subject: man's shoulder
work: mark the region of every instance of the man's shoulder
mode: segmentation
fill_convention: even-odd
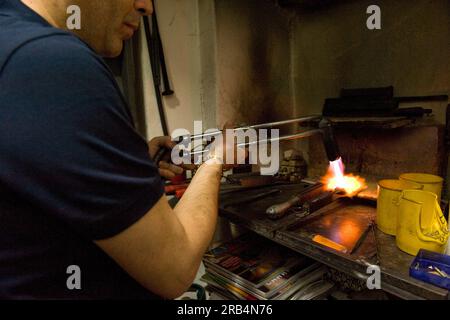
[[[0,43],[6,44],[0,47],[0,74],[8,63],[12,60],[19,60],[21,66],[34,65],[39,64],[49,71],[55,66],[68,64],[82,69],[84,65],[88,71],[95,67],[103,67],[101,58],[94,52],[82,41],[74,35],[66,31],[50,27],[38,26],[33,27],[25,23],[21,29],[18,25],[14,28],[8,27],[0,31]]]
[[[75,36],[68,33],[56,33],[50,35],[34,39],[29,41],[16,50],[11,58],[20,60],[25,63],[31,60],[33,65],[40,64],[43,68],[50,69],[55,69],[59,72],[63,71],[67,68],[75,72],[95,72],[99,67],[103,68],[104,64],[103,60],[86,44]]]

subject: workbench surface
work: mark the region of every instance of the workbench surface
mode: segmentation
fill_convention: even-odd
[[[312,235],[309,229],[310,221],[315,221],[324,217],[332,223],[335,216],[345,214],[356,217],[360,220],[365,217],[369,221],[373,221],[376,214],[376,207],[373,201],[342,198],[335,201],[305,218],[299,218],[294,214],[290,214],[278,220],[271,220],[266,216],[265,211],[271,205],[285,201],[312,185],[305,183],[289,185],[275,185],[244,190],[223,186],[220,198],[220,214],[236,224],[244,227],[274,241],[312,258],[335,269],[365,281],[371,274],[366,272],[368,265],[372,264],[380,266],[381,272],[381,288],[385,291],[404,299],[447,299],[448,291],[415,279],[409,276],[409,267],[414,257],[399,250],[396,245],[394,237],[385,234],[375,228],[365,237],[363,242],[354,253],[342,253],[321,245],[312,241]],[[246,202],[246,198],[250,198],[260,194],[264,194],[275,189],[280,191],[259,199]]]

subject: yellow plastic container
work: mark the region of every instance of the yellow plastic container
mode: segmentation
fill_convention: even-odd
[[[443,178],[435,175],[422,173],[405,173],[400,176],[400,180],[403,180],[418,183],[422,185],[424,191],[429,191],[435,193],[439,202],[440,202],[441,198],[441,194],[443,185]]]
[[[439,205],[436,194],[428,191],[418,190],[404,190],[400,198],[398,213],[396,242],[398,247],[403,251],[412,255],[416,255],[421,248],[440,253],[445,251],[449,233],[447,223]]]
[[[423,189],[421,185],[416,183],[400,180],[389,180],[382,180],[378,182],[377,214],[376,218],[376,222],[378,229],[387,234],[396,235],[397,227],[397,220],[398,204],[402,191],[408,189],[414,189],[418,190]]]

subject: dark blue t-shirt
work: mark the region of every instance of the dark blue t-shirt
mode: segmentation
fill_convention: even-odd
[[[70,33],[51,27],[47,22],[18,0],[0,0],[0,298],[18,298],[85,299],[108,298],[115,299],[156,298],[127,274],[108,256],[94,244],[93,240],[104,239],[120,233],[141,218],[163,196],[163,184],[156,167],[149,157],[146,141],[134,130],[130,113],[113,77],[101,58],[82,41]],[[80,266],[81,274],[81,290],[68,290],[67,280],[74,273],[66,273],[70,265]],[[71,277],[72,284],[77,282]]]

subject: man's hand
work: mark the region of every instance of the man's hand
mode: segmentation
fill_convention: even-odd
[[[176,166],[168,162],[170,158],[170,152],[168,152],[168,158],[160,161],[157,165],[159,169],[159,172],[161,176],[167,179],[171,179],[178,175],[182,174],[184,170],[182,167]],[[175,147],[176,143],[172,141],[170,137],[156,137],[151,140],[148,144],[150,157],[153,159],[157,153],[161,148],[165,148],[170,150]]]
[[[206,164],[210,164],[219,163],[223,165],[223,170],[226,171],[238,166],[240,164],[244,164],[246,159],[248,158],[248,151],[243,147],[238,147],[235,139],[228,139],[227,134],[227,130],[230,130],[230,133],[233,133],[234,127],[231,123],[226,123],[223,128],[221,136],[214,141],[210,147],[210,151],[206,156]]]

